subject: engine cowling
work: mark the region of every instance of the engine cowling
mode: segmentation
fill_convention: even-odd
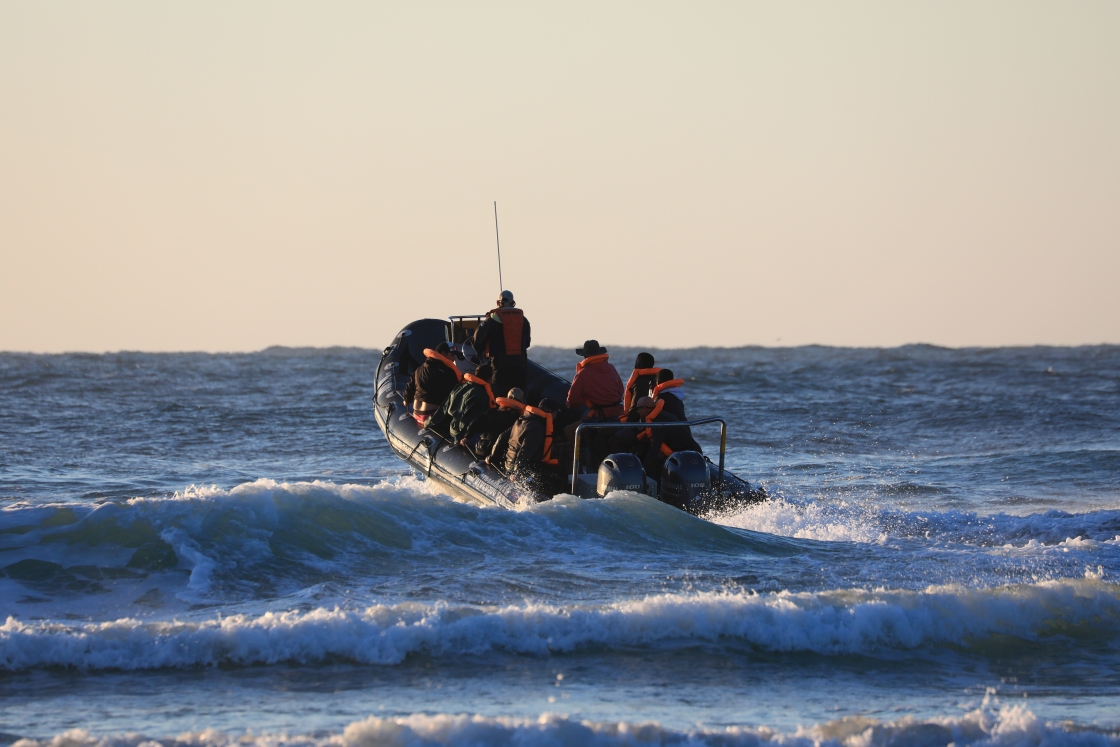
[[[599,466],[596,490],[598,497],[605,497],[608,493],[618,490],[626,490],[638,492],[645,492],[645,473],[641,461],[635,455],[627,453],[610,454]]]
[[[707,463],[702,455],[694,451],[678,451],[668,457],[663,467],[657,499],[686,511],[710,490],[710,474]]]

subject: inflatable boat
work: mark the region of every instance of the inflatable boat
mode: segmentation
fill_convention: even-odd
[[[617,489],[641,492],[697,515],[738,505],[766,500],[765,492],[725,470],[726,424],[722,418],[703,418],[674,426],[720,425],[720,450],[717,464],[698,452],[676,452],[667,459],[659,481],[646,476],[640,460],[630,454],[611,454],[599,464],[589,465],[590,455],[581,446],[596,428],[646,427],[650,424],[585,423],[577,429],[573,445],[562,444],[559,460],[567,474],[551,488],[507,476],[479,459],[467,448],[447,441],[437,434],[421,427],[411,414],[403,394],[412,374],[424,361],[424,351],[446,341],[462,356],[455,363],[464,374],[475,370],[477,358],[467,341],[484,316],[468,315],[439,319],[423,319],[405,326],[384,351],[377,370],[373,405],[376,419],[393,451],[428,479],[433,480],[452,495],[480,504],[510,508],[568,493],[584,498],[602,497]],[[571,382],[529,360],[526,397],[531,404],[546,398],[564,402]]]

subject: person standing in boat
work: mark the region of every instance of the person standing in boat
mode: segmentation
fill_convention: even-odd
[[[413,417],[421,427],[425,427],[428,421],[440,408],[462,379],[462,375],[453,360],[450,345],[446,342],[442,342],[434,349],[424,349],[425,362],[416,369],[405,390],[405,402],[411,404]]]
[[[515,308],[515,300],[511,291],[503,290],[497,301],[498,307],[492,310],[479,325],[470,341],[476,352],[489,359],[493,370],[492,386],[497,392],[507,392],[512,388],[525,388],[527,384],[527,350],[531,343],[530,324],[520,309]]]

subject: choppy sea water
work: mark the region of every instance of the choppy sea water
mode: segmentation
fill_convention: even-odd
[[[391,455],[372,417],[374,350],[274,350],[248,354],[0,355],[0,741],[36,745],[284,745],[991,744],[1120,744],[1120,347],[952,350],[912,345],[897,349],[759,348],[656,351],[686,381],[689,413],[730,416],[728,467],[771,492],[770,503],[700,520],[633,493],[588,502],[569,497],[515,512],[456,504]],[[574,368],[574,352],[544,349],[532,356],[559,373]],[[611,357],[625,376],[636,350],[619,348]],[[709,451],[718,444],[715,431],[696,434]]]

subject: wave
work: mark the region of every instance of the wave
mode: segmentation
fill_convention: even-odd
[[[1120,510],[1101,510],[1078,514],[1055,510],[1025,516],[998,514],[983,516],[973,512],[957,511],[922,511],[904,512],[854,500],[824,501],[799,501],[778,497],[773,500],[709,517],[722,525],[767,534],[802,539],[880,544],[891,539],[925,539],[942,544],[959,544],[983,547],[1051,546],[1079,539],[1101,544],[1120,540]]]
[[[532,655],[559,654],[592,648],[623,651],[685,644],[747,646],[774,652],[810,652],[824,655],[889,654],[933,646],[969,647],[982,654],[989,639],[1005,655],[1011,638],[1032,650],[1039,641],[1114,638],[1120,633],[1120,587],[1089,576],[1079,579],[981,589],[936,586],[920,592],[851,590],[816,593],[711,592],[655,595],[640,600],[597,605],[585,604],[553,605],[530,603],[502,606],[406,602],[351,609],[336,607],[188,620],[152,621],[124,618],[108,622],[21,621],[10,616],[0,628],[0,669],[15,670],[58,666],[94,670],[322,662],[340,660],[377,665],[397,665],[413,654],[453,657],[499,651]]]
[[[779,540],[736,532],[703,521],[637,494],[617,494],[603,501],[582,501],[571,496],[516,512],[465,505],[442,495],[428,482],[406,477],[369,486],[323,482],[284,483],[262,479],[229,489],[194,487],[169,497],[11,508],[0,511],[0,584],[16,582],[24,592],[45,600],[75,594],[106,594],[121,586],[145,584],[157,576],[187,579],[170,593],[184,604],[208,604],[276,596],[347,578],[396,577],[424,566],[441,571],[473,563],[481,557],[504,559],[532,557],[545,566],[571,565],[576,554],[583,566],[642,555],[676,557],[708,553],[741,554],[757,550],[769,555],[792,552]],[[12,609],[0,601],[0,615]]]
[[[754,747],[767,744],[788,747],[891,747],[902,744],[1017,747],[1039,745],[1089,747],[1120,745],[1120,732],[1066,722],[1045,722],[1023,705],[996,707],[987,697],[981,707],[959,716],[924,719],[908,717],[886,723],[857,715],[784,733],[766,727],[740,726],[680,730],[664,727],[657,723],[593,722],[556,714],[544,714],[535,719],[458,714],[413,715],[393,718],[372,717],[350,723],[340,734],[256,734],[234,735],[210,729],[159,739],[136,733],[98,737],[78,728],[47,739],[20,739],[12,747],[141,747],[148,744],[169,747],[474,747],[481,745],[592,747],[675,745],[683,747]]]

